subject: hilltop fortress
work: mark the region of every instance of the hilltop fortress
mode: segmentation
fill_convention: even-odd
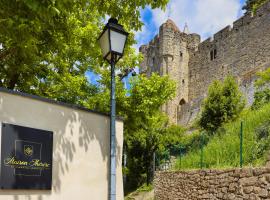
[[[218,32],[212,37],[202,42],[198,34],[189,34],[186,28],[182,33],[172,20],[167,20],[167,22],[161,25],[158,35],[148,44],[140,46],[140,52],[144,55],[144,59],[141,65],[141,73],[146,73],[149,77],[153,72],[163,75],[168,75],[177,82],[177,90],[175,98],[162,107],[163,111],[168,114],[171,123],[180,124],[185,125],[192,121],[199,113],[202,100],[206,97],[209,84],[216,79],[223,80],[227,75],[231,75],[236,78],[240,87],[247,99],[248,104],[252,104],[254,92],[254,82],[256,79],[256,73],[270,67],[270,1],[258,9],[255,15],[248,13],[233,23],[233,27],[228,26]]]

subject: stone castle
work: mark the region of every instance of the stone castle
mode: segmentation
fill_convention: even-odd
[[[241,89],[245,95],[249,104],[253,102],[254,86],[254,82],[256,79],[256,73],[270,67],[270,0],[258,9],[255,14],[247,13],[242,17],[233,23],[233,27],[228,26],[218,32],[212,37],[202,42],[199,34],[189,34],[187,26],[182,33],[170,18],[166,23],[162,24],[159,30],[159,33],[149,44],[140,46],[140,52],[144,55],[144,59],[141,65],[141,73],[145,73],[149,76],[153,73],[157,73],[161,75],[167,75],[177,83],[177,90],[175,98],[162,107],[162,111],[168,114],[171,123],[185,125],[192,121],[199,113],[202,100],[206,97],[209,84],[216,79],[223,80],[226,76],[231,75],[236,78]]]

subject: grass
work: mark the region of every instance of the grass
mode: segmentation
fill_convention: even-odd
[[[266,148],[263,154],[258,153],[260,144],[256,139],[255,130],[263,124],[270,120],[270,103],[258,110],[247,110],[243,112],[239,119],[232,122],[226,124],[218,130],[216,134],[210,138],[208,143],[203,149],[203,168],[222,168],[239,167],[240,157],[240,139],[239,141],[240,125],[241,121],[243,121],[243,156],[244,166],[260,166],[264,164],[266,160],[266,156],[268,152]],[[177,160],[175,167],[175,169],[196,169],[200,168],[200,157],[201,153],[200,149],[188,152],[181,160],[181,166],[180,163],[180,159]]]
[[[140,194],[147,192],[149,192],[153,190],[153,186],[152,184],[146,185],[148,184],[144,184],[135,191],[131,193],[126,196],[125,195],[125,200],[134,200],[136,196],[137,197],[141,195]]]

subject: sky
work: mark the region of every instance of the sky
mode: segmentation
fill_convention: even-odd
[[[143,21],[144,25],[141,30],[135,33],[135,38],[137,42],[134,46],[138,51],[140,46],[147,43],[154,38],[154,36],[158,34],[159,27],[168,19],[172,19],[182,32],[186,23],[187,23],[190,33],[196,33],[201,35],[202,40],[204,40],[211,36],[215,33],[224,28],[228,25],[232,25],[233,21],[234,21],[242,16],[244,12],[243,12],[242,8],[245,3],[245,0],[170,0],[165,10],[157,9],[152,9],[149,7],[140,10],[141,16],[141,20]],[[86,76],[87,76],[89,82],[97,85],[97,81],[101,77],[91,72],[87,72]],[[128,88],[129,87],[128,78],[123,79]]]
[[[154,9],[154,10],[149,7],[141,10],[141,19],[144,23],[142,30],[137,32],[135,36],[137,43],[134,48],[138,49],[143,44],[147,44],[157,33],[158,35],[158,30],[162,23],[166,22],[167,19],[172,19],[182,32],[186,22],[188,26],[190,33],[196,33],[201,35],[202,40],[204,40],[211,36],[215,33],[224,28],[228,25],[232,25],[233,21],[234,21],[243,15],[242,8],[246,0],[170,0],[165,11],[158,9]]]

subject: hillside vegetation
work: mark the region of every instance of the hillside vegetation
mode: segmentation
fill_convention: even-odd
[[[253,110],[249,109],[242,112],[241,116],[233,122],[229,122],[220,127],[213,136],[209,138],[209,142],[203,146],[203,168],[216,168],[239,167],[240,157],[240,125],[243,120],[243,166],[256,166],[264,164],[269,150],[270,136],[269,138],[270,128],[270,102],[259,109],[257,110]],[[193,169],[200,168],[201,150],[197,148],[193,151],[190,151],[183,156],[180,162],[180,157],[177,161],[175,168],[178,169]]]

